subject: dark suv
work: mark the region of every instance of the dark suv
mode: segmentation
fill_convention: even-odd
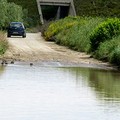
[[[7,33],[7,37],[16,36],[22,36],[24,39],[26,37],[26,33],[25,28],[22,22],[11,22],[8,27]]]

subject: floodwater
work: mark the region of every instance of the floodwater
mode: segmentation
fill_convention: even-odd
[[[115,71],[104,70],[89,68],[74,68],[66,67],[68,68],[60,67],[49,67],[33,66],[31,67],[27,65],[8,65],[0,68],[0,120],[120,120],[120,73]]]

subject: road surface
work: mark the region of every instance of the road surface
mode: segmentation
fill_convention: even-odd
[[[45,41],[41,35],[41,33],[27,33],[27,37],[26,38],[18,37],[14,37],[8,38],[8,41],[10,46],[8,50],[2,58],[7,60],[24,61],[28,62],[43,61],[52,62],[60,62],[70,64],[85,64],[108,65],[107,63],[104,63],[95,59],[89,57],[91,56],[81,52],[78,52],[74,51],[67,48],[68,47],[60,46],[58,45],[53,42],[49,42]]]

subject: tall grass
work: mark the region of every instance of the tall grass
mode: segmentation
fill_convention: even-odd
[[[63,45],[69,46],[69,48],[79,51],[82,51],[89,52],[90,46],[90,41],[89,37],[91,33],[99,23],[100,23],[105,19],[101,18],[94,18],[88,17],[82,18],[83,17],[79,18],[79,23],[73,26],[69,29],[68,30],[64,30],[60,32],[55,36],[56,38],[56,42]]]
[[[8,43],[6,39],[5,34],[4,32],[0,31],[0,55],[3,55],[6,51],[8,48]]]
[[[104,18],[100,18],[96,17],[97,18],[85,17],[65,17],[67,18],[58,21],[51,24],[50,25],[45,33],[45,37],[47,40],[51,40],[51,38],[54,38],[55,42],[59,44],[67,46],[72,49],[79,51],[82,51],[89,52],[90,46],[90,41],[89,37],[91,33],[95,28],[95,27],[103,21],[104,21]]]

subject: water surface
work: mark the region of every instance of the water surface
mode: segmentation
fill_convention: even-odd
[[[31,67],[26,65],[22,66],[23,65],[9,65],[5,67],[0,67],[0,120],[119,120],[120,118],[120,74],[119,72],[104,70],[95,69],[87,68],[72,68],[44,67],[40,67],[35,66]]]

